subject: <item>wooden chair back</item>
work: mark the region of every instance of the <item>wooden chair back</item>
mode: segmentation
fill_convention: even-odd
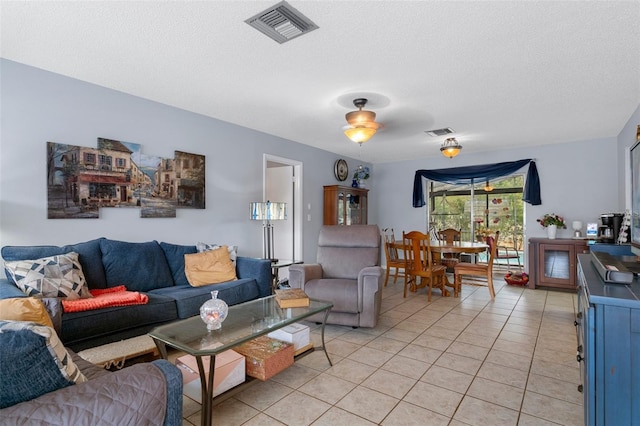
[[[448,228],[443,230],[438,231],[438,240],[444,241],[448,244],[452,244],[455,240],[457,242],[461,241],[461,229]]]
[[[412,231],[408,233],[403,232],[403,248],[406,265],[405,274],[410,277],[408,283],[413,283],[414,288],[417,288],[417,277],[425,278],[428,283],[429,288],[428,293],[428,301],[431,301],[431,290],[434,284],[438,286],[443,294],[445,293],[445,275],[446,269],[443,265],[436,264],[433,260],[430,243],[431,239],[430,236],[419,231]],[[404,292],[406,298],[406,282]]]

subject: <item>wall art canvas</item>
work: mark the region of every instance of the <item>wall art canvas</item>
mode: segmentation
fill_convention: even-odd
[[[49,219],[80,218],[99,218],[98,203],[91,203],[86,182],[87,175],[98,174],[92,163],[86,164],[79,159],[86,155],[90,158],[95,158],[98,154],[96,149],[86,148],[79,146],[47,142],[47,193],[48,199],[47,214]]]
[[[141,218],[176,217],[176,208],[205,209],[205,156],[176,151],[173,159],[164,158],[143,154],[139,144],[98,137],[97,147],[94,148],[47,142],[47,153],[48,219],[67,218],[99,218],[99,208],[114,207],[129,207],[140,208]]]

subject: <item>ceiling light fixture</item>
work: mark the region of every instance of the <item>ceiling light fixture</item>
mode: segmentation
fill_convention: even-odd
[[[461,151],[462,147],[455,138],[447,138],[442,144],[440,150],[444,156],[452,158],[458,155]]]
[[[353,102],[356,107],[359,108],[358,111],[352,111],[346,114],[346,119],[350,127],[345,130],[344,133],[351,141],[361,144],[369,140],[376,132],[379,126],[379,124],[375,122],[376,113],[362,109],[366,104],[368,100],[364,98],[356,98]]]

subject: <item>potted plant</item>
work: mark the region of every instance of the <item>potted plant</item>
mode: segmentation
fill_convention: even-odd
[[[548,238],[551,239],[555,239],[556,237],[557,228],[566,229],[565,221],[563,217],[553,213],[551,214],[546,214],[541,218],[537,219],[537,222],[539,222],[543,228],[547,228]]]
[[[368,166],[359,165],[356,170],[353,176],[354,183],[357,183],[357,187],[364,188],[365,186],[365,180],[370,178],[370,170]]]

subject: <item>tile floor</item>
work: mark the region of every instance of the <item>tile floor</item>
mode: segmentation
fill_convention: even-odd
[[[435,289],[431,303],[427,303],[426,290],[422,289],[403,298],[401,280],[384,288],[381,319],[375,329],[327,326],[325,337],[334,366],[330,367],[323,352],[317,351],[298,359],[294,365],[266,382],[257,381],[214,407],[214,425],[415,425],[583,425],[582,395],[577,390],[580,374],[576,360],[576,336],[573,324],[577,298],[571,293],[525,289],[505,285],[500,275],[496,274],[496,299],[491,303],[486,286],[463,285],[461,298],[440,297]],[[185,396],[183,406],[184,425],[200,425],[200,405]],[[313,339],[317,346],[320,340],[318,326],[311,323]]]

